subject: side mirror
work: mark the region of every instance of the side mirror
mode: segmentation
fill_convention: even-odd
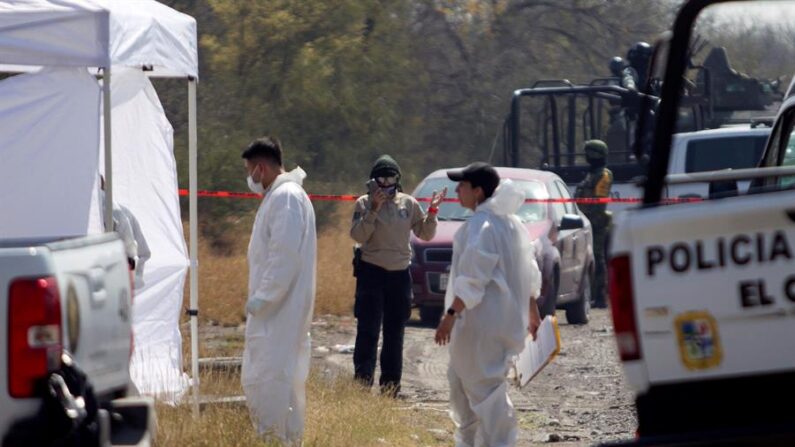
[[[559,225],[559,230],[573,230],[580,229],[584,228],[584,222],[582,217],[578,215],[570,214],[563,215]]]

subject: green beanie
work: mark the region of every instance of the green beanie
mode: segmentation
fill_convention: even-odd
[[[400,177],[401,173],[400,168],[397,162],[389,155],[382,155],[377,159],[372,168],[370,174],[370,178],[382,177],[395,175]]]

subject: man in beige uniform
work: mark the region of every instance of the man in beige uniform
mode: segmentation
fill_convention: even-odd
[[[427,241],[434,237],[437,223],[436,214],[446,191],[433,195],[427,215],[412,196],[402,193],[399,182],[401,174],[399,166],[390,156],[384,155],[377,160],[370,173],[370,193],[357,199],[350,236],[360,245],[361,255],[356,261],[354,273],[357,279],[354,314],[357,319],[357,332],[354,357],[355,378],[369,388],[373,383],[379,334],[383,323],[383,341],[380,359],[381,373],[379,382],[382,392],[396,397],[399,390],[402,371],[402,351],[405,325],[410,315],[412,282],[409,270],[411,251],[409,240],[412,230],[417,237]]]

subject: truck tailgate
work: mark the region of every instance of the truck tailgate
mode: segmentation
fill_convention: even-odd
[[[623,221],[631,243],[632,273],[639,338],[650,383],[668,383],[795,370],[792,342],[795,337],[795,269],[793,263],[795,236],[795,190],[728,198],[700,203],[657,207],[636,212]]]

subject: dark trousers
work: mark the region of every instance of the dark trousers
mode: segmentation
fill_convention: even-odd
[[[595,269],[594,274],[594,280],[592,284],[592,305],[595,307],[606,307],[606,301],[607,276],[606,255],[606,248],[605,244],[607,235],[607,228],[593,225],[593,249]]]
[[[372,386],[375,368],[379,335],[383,323],[383,340],[380,358],[381,374],[379,382],[382,391],[396,394],[399,389],[402,372],[402,357],[405,326],[411,311],[411,291],[412,283],[409,270],[388,271],[372,264],[361,261],[357,269],[357,281],[354,313],[357,320],[357,332],[353,359],[356,379],[368,386]]]

